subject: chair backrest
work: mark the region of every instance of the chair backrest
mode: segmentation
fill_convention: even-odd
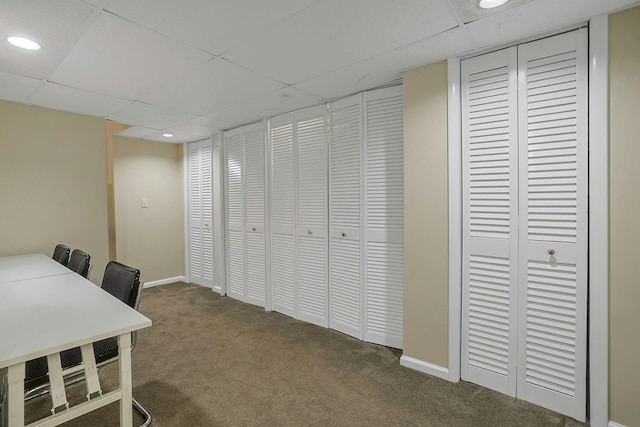
[[[67,266],[69,269],[77,273],[86,278],[88,277],[91,256],[87,253],[79,249],[75,249],[71,254]]]
[[[110,261],[105,268],[102,284],[103,289],[127,304],[132,308],[137,309],[141,293],[140,276],[140,270],[130,267],[116,261]]]
[[[59,244],[55,246],[54,252],[52,258],[59,263],[66,266],[69,260],[70,252],[70,248],[67,246],[63,244]]]

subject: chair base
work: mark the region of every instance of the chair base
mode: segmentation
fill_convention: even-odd
[[[135,398],[132,398],[132,400],[133,408],[144,418],[145,422],[139,426],[142,427],[146,427],[150,425],[152,421],[152,417],[150,413],[143,407],[139,403]]]
[[[138,427],[148,427],[152,422],[152,417],[151,413],[144,408],[136,399],[132,397],[132,404],[133,408],[145,421]],[[44,386],[40,386],[41,390],[36,389],[28,391],[25,395],[25,402],[41,396],[49,394],[50,390]],[[80,376],[82,377],[75,378],[65,383],[65,387],[66,386],[73,384],[84,381],[84,376]],[[0,407],[4,400],[4,396],[0,396]],[[0,420],[2,416],[2,411],[0,409]]]

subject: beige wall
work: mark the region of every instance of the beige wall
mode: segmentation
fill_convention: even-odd
[[[140,269],[143,282],[147,282],[182,276],[184,276],[184,245],[182,144],[169,144],[114,136],[113,141],[116,249],[119,261]],[[142,197],[148,198],[148,208],[141,208]]]
[[[90,279],[99,284],[108,258],[107,225],[106,161],[104,123],[102,119],[9,102],[0,101],[0,255],[40,252],[50,255],[56,243],[64,243],[73,248],[80,248],[91,254],[93,267]]]
[[[640,253],[640,167],[640,7],[609,16],[610,30],[609,38],[610,56],[610,419],[628,427],[640,425],[640,370],[638,364],[640,348],[640,278],[637,265]]]
[[[404,162],[404,197],[405,203],[404,232],[404,355],[444,367],[448,367],[448,221],[447,168],[447,65],[445,61],[405,72],[403,77],[404,91]]]

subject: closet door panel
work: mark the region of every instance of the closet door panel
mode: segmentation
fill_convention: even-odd
[[[188,199],[189,215],[189,235],[190,257],[190,278],[193,283],[199,283],[202,279],[203,252],[202,243],[202,224],[201,201],[201,143],[196,142],[188,144],[188,151],[189,183],[188,187],[189,195]]]
[[[462,61],[463,171],[463,203],[462,346],[461,369],[462,378],[512,396],[516,395],[517,344],[518,242],[517,225],[518,191],[517,160],[517,49],[514,47]]]
[[[213,287],[214,262],[213,249],[213,218],[212,145],[211,139],[188,144],[188,184],[189,236],[190,278],[193,283]]]
[[[297,280],[298,318],[324,327],[328,326],[327,230],[327,173],[326,106],[321,106],[296,112],[295,125],[295,138],[297,158],[297,245],[298,273]]]
[[[585,29],[522,45],[519,49],[520,137],[521,144],[520,171],[521,214],[520,223],[521,256],[520,281],[523,288],[520,298],[520,329],[518,393],[521,398],[585,421],[586,393],[587,221],[588,178],[587,173],[587,38]]]
[[[226,225],[226,253],[227,295],[245,302],[245,277],[244,224],[244,185],[243,150],[240,128],[224,133],[223,138],[225,165]]]
[[[403,303],[404,207],[403,95],[401,86],[365,92],[365,216],[366,232],[365,297],[365,340],[397,348],[402,348]]]
[[[362,245],[361,240],[362,208],[362,95],[357,95],[331,104],[330,131],[329,193],[330,201],[329,322],[329,327],[360,339],[364,338],[363,325]]]
[[[271,263],[272,287],[272,309],[296,318],[297,299],[296,290],[296,269],[297,257],[295,249],[295,221],[296,197],[294,151],[294,125],[293,114],[289,114],[270,120],[271,192]]]
[[[264,224],[265,218],[265,151],[264,133],[262,123],[257,124],[243,127],[244,165],[245,184],[244,188],[245,200],[245,226],[244,230],[246,242],[246,301],[253,304],[263,307],[265,306],[266,277]]]
[[[201,193],[202,233],[202,277],[203,281],[211,286],[213,285],[214,256],[213,247],[213,185],[212,144],[210,140],[202,141],[201,162],[201,177],[202,189]]]

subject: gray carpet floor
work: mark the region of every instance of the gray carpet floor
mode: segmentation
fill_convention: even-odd
[[[153,320],[153,327],[140,331],[133,355],[133,396],[153,414],[153,426],[472,426],[581,426],[585,424],[533,405],[466,382],[455,384],[399,366],[400,351],[360,341],[334,331],[309,324],[226,297],[221,297],[206,288],[190,284],[176,283],[144,290],[139,310]],[[69,426],[117,426],[119,422],[119,406],[112,404],[64,425]],[[27,422],[48,414],[50,399],[45,397],[28,402],[25,409]],[[117,363],[100,370],[101,383],[106,391],[117,386]],[[69,386],[70,401],[80,402],[84,393],[84,384]],[[142,420],[135,415],[134,424]]]

